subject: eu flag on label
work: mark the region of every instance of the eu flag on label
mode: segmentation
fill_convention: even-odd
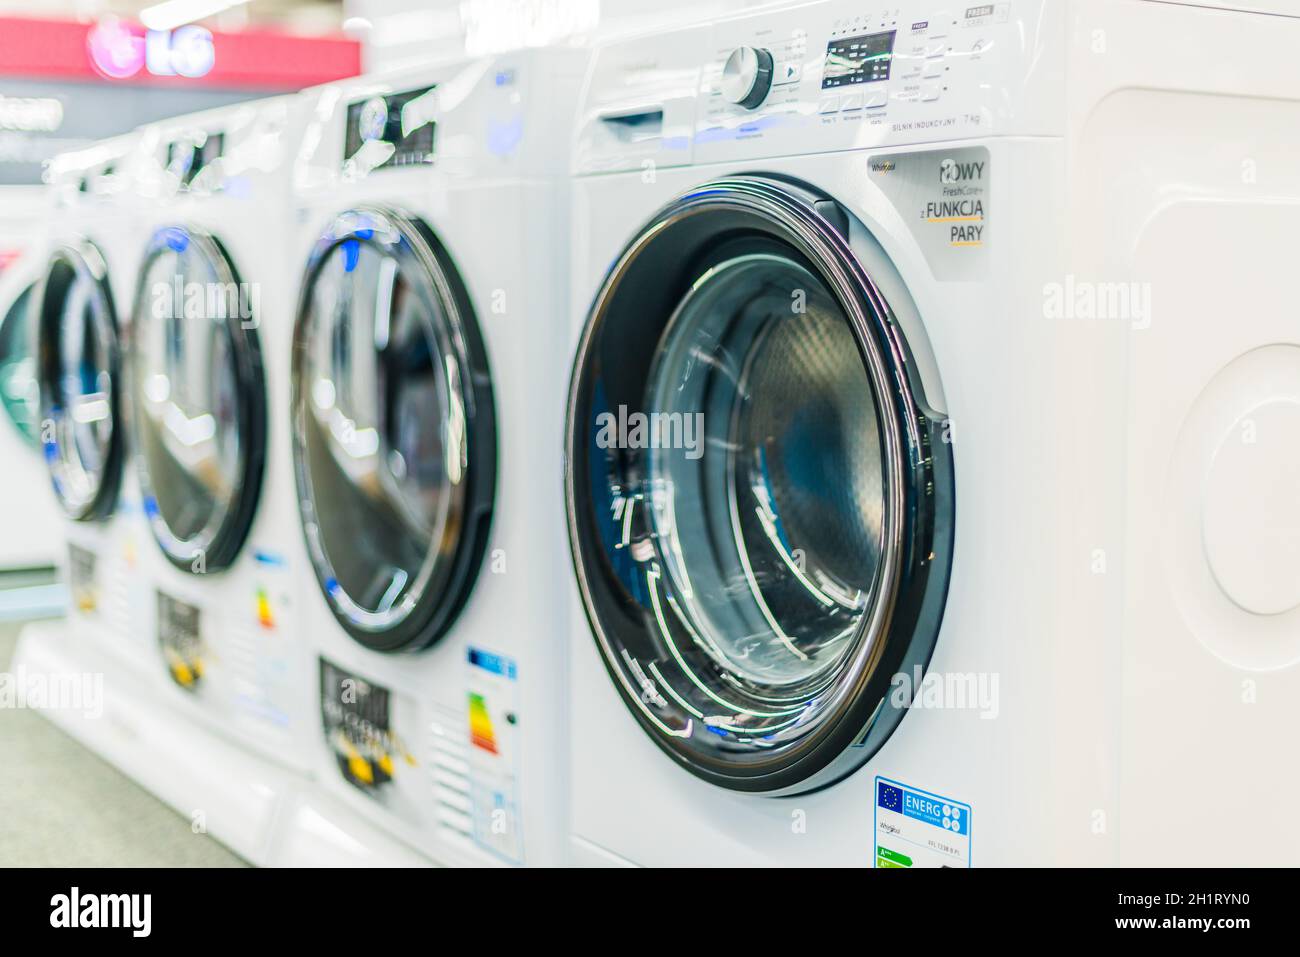
[[[878,782],[878,805],[881,808],[901,813],[902,799],[902,792],[899,788],[884,782]]]

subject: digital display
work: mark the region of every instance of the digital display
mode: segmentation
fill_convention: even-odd
[[[824,89],[889,80],[896,30],[873,34],[832,40],[827,48],[822,87]]]
[[[193,167],[194,171],[205,169],[213,162],[224,154],[224,133],[214,133],[208,135],[202,144],[196,148]]]
[[[213,133],[208,135],[201,144],[196,145],[191,141],[181,141],[168,143],[167,150],[166,167],[181,179],[182,184],[189,185],[198,173],[223,155],[224,147],[224,133]]]
[[[207,656],[200,626],[200,609],[158,591],[156,597],[158,638],[165,662],[174,681],[183,688],[193,691],[199,687],[204,671],[204,661]]]
[[[429,163],[434,161],[434,137],[436,124],[433,117],[436,104],[433,86],[410,91],[372,97],[348,105],[344,160],[351,159],[364,147],[371,143],[386,144],[388,156],[381,161],[368,164],[368,168]]]

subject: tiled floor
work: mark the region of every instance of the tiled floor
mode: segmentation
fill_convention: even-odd
[[[0,866],[200,866],[207,867],[244,866],[244,862],[208,836],[192,834],[189,822],[31,710],[0,708]],[[0,622],[0,671],[7,670],[22,622]]]

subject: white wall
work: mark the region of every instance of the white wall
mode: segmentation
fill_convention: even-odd
[[[735,10],[759,5],[765,0],[342,0],[350,34],[364,41],[364,64],[367,71],[380,70],[419,58],[436,58],[464,53],[467,46],[491,44],[506,48],[557,39],[561,32],[574,27],[578,39],[634,32],[669,23],[714,17]],[[494,30],[491,25],[494,21],[501,25]]]

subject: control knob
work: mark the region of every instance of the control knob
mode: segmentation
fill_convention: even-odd
[[[767,49],[744,46],[734,49],[725,62],[721,82],[721,92],[727,100],[747,109],[753,109],[762,103],[771,88],[773,77],[773,56]]]

